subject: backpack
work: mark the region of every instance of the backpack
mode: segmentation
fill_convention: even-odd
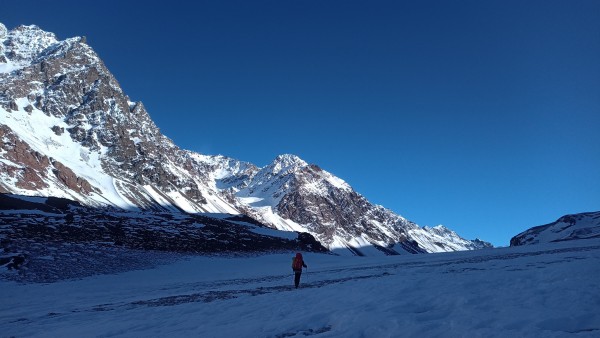
[[[297,256],[293,258],[292,263],[292,269],[297,270],[302,270],[303,264],[303,260],[301,254],[297,254]]]

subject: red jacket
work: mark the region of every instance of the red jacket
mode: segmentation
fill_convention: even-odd
[[[297,253],[295,257],[292,260],[292,269],[295,271],[302,271],[302,267],[306,267],[307,269],[307,265],[304,262],[301,253]]]

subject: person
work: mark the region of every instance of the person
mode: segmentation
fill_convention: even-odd
[[[295,276],[294,283],[295,283],[295,287],[298,288],[302,271],[302,267],[308,268],[304,261],[301,253],[296,253],[296,255],[292,260],[292,268],[294,272]]]

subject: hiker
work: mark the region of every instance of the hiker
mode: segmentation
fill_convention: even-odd
[[[300,277],[302,273],[302,267],[308,268],[304,261],[301,253],[297,253],[295,257],[293,258],[292,263],[292,268],[295,274],[295,278],[294,280],[296,289],[297,288],[298,288],[300,280]]]

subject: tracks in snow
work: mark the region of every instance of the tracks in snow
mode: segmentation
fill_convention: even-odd
[[[401,262],[383,265],[371,266],[346,267],[314,271],[303,275],[304,282],[300,284],[302,289],[320,288],[332,285],[366,279],[381,278],[399,273],[401,271],[418,268],[444,269],[446,273],[458,273],[485,270],[485,267],[473,266],[462,266],[494,261],[505,261],[532,256],[549,255],[549,258],[554,258],[555,254],[584,252],[596,250],[600,251],[600,246],[589,246],[536,251],[532,252],[493,254],[470,257],[462,257],[454,259],[443,259],[434,261],[406,262]],[[245,296],[258,296],[278,292],[296,291],[292,284],[292,274],[274,275],[257,278],[223,280],[211,282],[187,283],[161,288],[160,291],[182,291],[199,290],[196,292],[146,299],[120,304],[105,304],[94,307],[92,311],[106,311],[121,307],[132,308],[143,306],[155,307],[160,306],[173,306],[182,304],[200,302],[207,303],[237,298]],[[567,257],[558,257],[542,265],[538,264],[527,268],[542,268],[546,265],[553,263],[581,259],[574,254]],[[506,271],[516,271],[509,265],[505,267]]]
[[[159,297],[112,303],[101,304],[90,307],[50,313],[37,319],[19,318],[11,321],[26,323],[50,317],[54,318],[79,313],[121,310],[132,310],[137,308],[152,307],[174,306],[192,303],[209,303],[219,301],[225,301],[236,298],[260,296],[278,292],[295,292],[338,284],[368,279],[383,278],[401,273],[405,274],[428,273],[435,270],[439,273],[461,273],[484,270],[490,267],[481,263],[493,264],[506,262],[506,266],[500,267],[508,272],[523,269],[524,264],[512,264],[508,261],[533,256],[548,255],[548,259],[543,262],[538,261],[525,265],[526,269],[537,268],[543,268],[550,264],[577,260],[582,258],[578,253],[593,251],[600,251],[600,246],[587,246],[523,252],[508,252],[483,254],[476,256],[465,256],[454,257],[440,256],[436,259],[407,262],[402,262],[380,265],[371,265],[347,267],[311,271],[307,274],[303,274],[303,281],[298,291],[293,286],[293,274],[270,275],[254,278],[243,278],[205,282],[174,284],[145,292],[149,294],[155,293],[172,294]],[[492,269],[498,269],[497,265]]]

